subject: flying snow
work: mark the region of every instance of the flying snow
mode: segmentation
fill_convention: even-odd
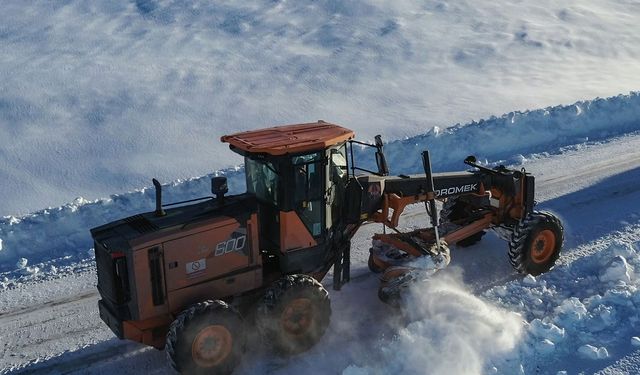
[[[520,366],[519,362],[509,363],[515,349],[523,336],[524,319],[519,315],[496,306],[486,300],[476,296],[464,286],[460,276],[455,274],[454,269],[448,269],[446,273],[437,274],[427,281],[412,287],[404,305],[408,306],[406,313],[411,322],[406,327],[400,328],[395,339],[380,346],[381,363],[374,367],[361,367],[351,366],[344,370],[343,375],[368,374],[424,374],[427,368],[430,374],[449,374],[480,375],[499,367],[506,374],[512,370],[519,371]]]

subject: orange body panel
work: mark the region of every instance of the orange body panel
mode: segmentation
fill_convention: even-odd
[[[328,123],[323,121],[318,121],[320,122],[272,127],[271,128],[238,133],[221,137],[221,142],[226,142],[235,147],[246,152],[257,153],[264,153],[272,155],[282,155],[292,153],[311,151],[317,151],[353,138],[355,132],[337,125]]]
[[[394,193],[388,194],[384,194],[383,199],[383,204],[380,212],[375,212],[372,216],[372,221],[379,222],[389,227],[394,228],[398,226],[400,217],[407,205],[426,201],[435,197],[433,192],[428,193],[424,193],[412,196],[401,197]],[[388,217],[391,209],[391,217]]]
[[[234,295],[258,288],[262,285],[262,272],[258,244],[255,240],[258,236],[257,215],[253,213],[246,225],[246,232],[233,234],[242,226],[235,219],[224,217],[210,222],[205,226],[196,227],[179,237],[169,235],[170,240],[150,247],[140,248],[134,252],[135,275],[139,320],[122,322],[124,338],[163,349],[169,324],[184,307],[208,299]],[[154,306],[152,294],[149,259],[149,251],[155,248],[162,249],[164,256],[163,278],[166,286],[167,295],[162,305]],[[237,247],[238,239],[244,236],[247,242],[242,252]],[[194,269],[194,262],[199,262],[200,269]],[[215,251],[218,244],[224,244],[218,247],[218,256]],[[147,244],[154,241],[147,239]],[[240,272],[233,274],[234,269]]]
[[[280,212],[280,247],[283,253],[284,252],[316,246],[317,242],[312,236],[296,212],[290,211],[292,212]]]
[[[454,244],[481,231],[490,227],[492,221],[495,216],[494,214],[488,213],[483,218],[450,233],[449,233],[443,238],[446,243],[450,244]]]
[[[255,270],[208,281],[170,292],[168,299],[170,308],[172,312],[177,313],[185,307],[205,300],[218,298],[216,296],[220,296],[228,294],[237,294],[258,288],[261,284],[262,274],[262,269]]]
[[[163,315],[151,319],[136,321],[123,321],[124,338],[147,345],[155,347],[157,349],[162,349],[165,345],[167,328],[173,320],[172,315]]]
[[[134,251],[135,277],[139,319],[144,320],[164,314],[172,313],[184,307],[177,301],[196,300],[204,295],[209,297],[233,295],[261,286],[261,275],[256,276],[254,270],[242,275],[236,275],[234,280],[218,279],[224,275],[262,264],[257,242],[257,215],[253,214],[244,229],[234,218],[223,217],[210,221],[205,225],[199,225],[190,230],[168,235],[164,234],[163,243],[143,248],[139,248]],[[168,295],[163,304],[154,306],[152,294],[151,273],[149,262],[149,251],[155,248],[160,248],[164,254],[162,270],[164,283]],[[216,279],[221,282],[214,282],[208,292],[204,292],[200,285],[206,285]],[[143,244],[148,245],[157,241],[147,237]],[[174,293],[185,288],[186,292]],[[189,292],[197,297],[191,298]]]
[[[187,287],[236,270],[247,267],[251,264],[251,254],[242,254],[233,247],[238,245],[234,241],[225,242],[241,225],[231,218],[227,223],[191,236],[185,237],[164,243],[165,257],[166,286],[168,292]],[[241,245],[246,245],[247,237],[245,232]],[[216,247],[221,247],[222,251],[218,255]],[[177,265],[171,268],[172,263]]]
[[[195,235],[201,232],[224,225],[228,223],[236,222],[235,219],[225,216],[219,216],[190,225],[186,224],[181,228],[176,228],[169,231],[156,232],[152,232],[148,234],[144,234],[130,242],[131,246],[135,249],[137,249],[159,245],[160,243],[174,240],[189,236]]]

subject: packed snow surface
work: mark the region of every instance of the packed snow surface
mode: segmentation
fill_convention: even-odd
[[[508,1],[448,1],[308,0],[288,1],[258,0],[239,1],[172,0],[98,1],[66,0],[3,0],[0,15],[0,182],[0,215],[22,215],[48,206],[59,206],[79,196],[92,200],[148,185],[151,175],[166,181],[202,175],[241,162],[217,141],[225,133],[272,125],[325,119],[353,128],[363,140],[381,132],[388,140],[411,136],[492,115],[635,91],[640,86],[640,4],[628,0]],[[495,133],[486,146],[500,141]]]

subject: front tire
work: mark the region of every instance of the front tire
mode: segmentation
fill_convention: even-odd
[[[519,273],[537,275],[547,272],[553,267],[560,254],[564,238],[564,229],[559,219],[554,215],[548,212],[541,211],[541,212],[534,211],[516,225],[513,231],[510,243],[509,258],[512,265]]]
[[[259,316],[258,325],[267,342],[271,344],[277,352],[284,354],[295,354],[303,352],[315,345],[323,335],[330,321],[331,309],[328,293],[320,283],[308,275],[288,275],[275,282],[266,292],[263,300],[258,309]]]
[[[239,362],[246,342],[244,326],[240,315],[230,306],[224,302],[216,300],[217,301],[205,301],[192,306],[178,315],[170,326],[167,336],[167,340],[165,348],[170,365],[179,373],[200,375],[209,374],[218,374],[222,375],[231,374]]]

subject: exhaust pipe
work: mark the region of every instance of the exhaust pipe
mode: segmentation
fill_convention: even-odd
[[[156,200],[156,206],[155,215],[160,217],[166,215],[166,212],[163,210],[162,205],[162,190],[161,185],[158,180],[154,178],[152,181],[155,188]]]

